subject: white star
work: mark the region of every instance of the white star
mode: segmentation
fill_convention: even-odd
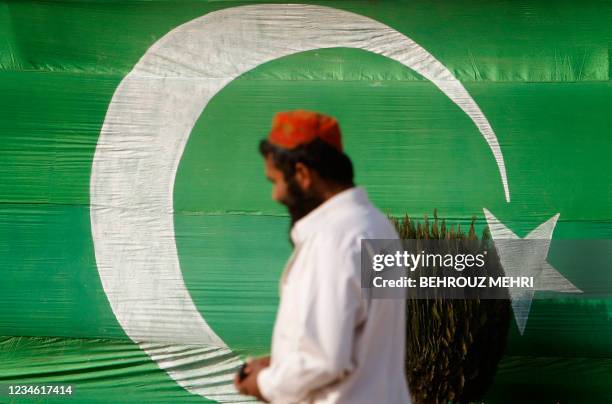
[[[583,293],[576,287],[546,261],[553,232],[560,214],[558,213],[547,221],[543,223],[529,233],[523,240],[538,240],[531,243],[520,243],[504,242],[504,240],[520,240],[520,238],[504,225],[487,209],[483,208],[484,213],[503,269],[506,276],[534,276],[534,289],[516,288],[508,288],[512,304],[514,315],[520,334],[523,335],[529,315],[531,303],[536,290],[572,293]]]

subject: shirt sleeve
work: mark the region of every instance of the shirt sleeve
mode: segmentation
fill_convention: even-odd
[[[300,270],[307,271],[304,284],[300,284],[299,292],[292,299],[297,298],[297,311],[295,319],[297,331],[297,343],[294,350],[280,359],[272,358],[272,365],[258,373],[258,385],[263,397],[272,402],[289,403],[299,401],[315,390],[337,381],[349,374],[355,367],[353,353],[355,330],[365,319],[367,309],[361,295],[360,274],[360,252],[358,246],[345,243],[331,237],[320,236],[313,243],[307,267]]]

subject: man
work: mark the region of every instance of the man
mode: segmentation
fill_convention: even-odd
[[[280,301],[273,333],[271,356],[249,361],[244,371],[245,377],[235,376],[235,387],[242,393],[272,403],[293,403],[402,404],[410,402],[404,370],[405,334],[405,301],[389,299],[368,299],[362,296],[360,272],[361,242],[362,238],[397,239],[398,235],[390,222],[369,200],[364,190],[353,184],[353,165],[343,150],[340,129],[335,119],[315,112],[297,110],[276,114],[269,137],[260,143],[260,151],[265,160],[265,174],[273,184],[272,198],[287,206],[291,219],[291,241],[295,247],[280,280]]]

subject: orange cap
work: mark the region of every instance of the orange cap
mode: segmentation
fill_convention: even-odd
[[[304,110],[295,110],[293,111],[278,112],[274,117],[271,130],[268,137],[268,141],[273,144],[288,149],[292,149],[300,145],[312,142],[315,138],[319,138],[342,152],[343,148],[342,145],[340,128],[335,118],[317,112]]]

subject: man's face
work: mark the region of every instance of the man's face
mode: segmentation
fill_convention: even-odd
[[[269,154],[265,156],[265,173],[266,177],[272,184],[272,199],[280,203],[284,203],[287,197],[288,189],[287,183],[284,177],[283,172],[276,167],[272,158]]]
[[[268,180],[273,183],[272,196],[273,200],[283,204],[287,207],[291,218],[291,227],[293,227],[294,223],[301,218],[320,205],[325,200],[310,187],[310,190],[305,184],[311,184],[311,180],[305,180],[305,176],[310,177],[308,170],[305,174],[302,169],[299,176],[300,180],[296,179],[297,175],[287,180],[281,170],[277,168],[271,156],[268,154],[265,158],[265,174]]]

